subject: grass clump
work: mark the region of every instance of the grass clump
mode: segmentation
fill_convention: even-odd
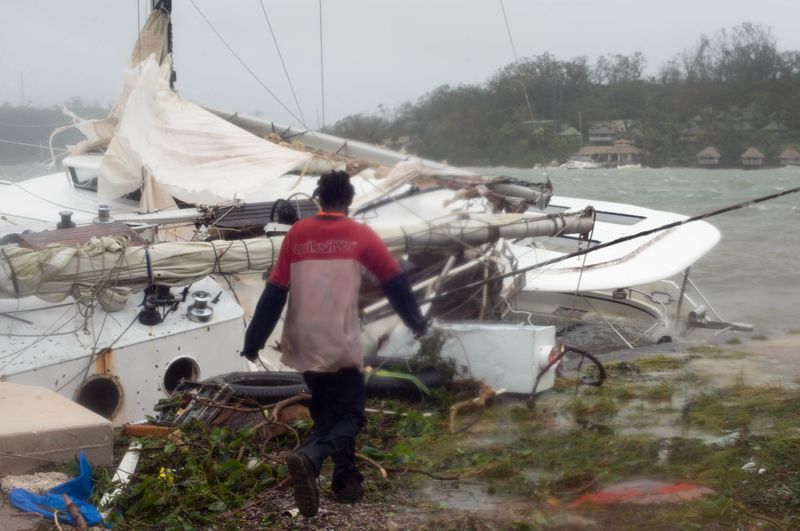
[[[705,345],[699,346],[693,346],[688,348],[688,352],[693,354],[710,355],[718,355],[723,353],[726,351],[723,349],[715,346]]]
[[[644,372],[651,372],[671,370],[677,370],[684,366],[688,360],[683,358],[661,355],[649,356],[639,358],[634,361],[625,361],[610,363],[606,365],[606,370],[610,372],[627,373],[638,374]]]
[[[725,349],[713,346],[696,346],[688,348],[689,352],[700,357],[715,359],[741,359],[750,355],[745,352],[734,350]],[[740,344],[740,342],[737,338],[734,343],[732,339],[726,342],[728,344]]]
[[[653,401],[667,401],[671,400],[674,392],[672,385],[668,382],[660,382],[652,386],[645,392],[644,397],[645,399]]]
[[[577,423],[582,425],[588,423],[606,422],[614,417],[617,413],[619,408],[616,402],[613,398],[606,396],[593,396],[585,393],[584,395],[570,402],[567,407],[574,417]]]
[[[790,390],[779,387],[754,387],[743,385],[735,385],[696,397],[686,407],[684,415],[685,420],[693,425],[720,431],[735,429],[750,429],[752,424],[756,427],[764,427],[782,432],[790,431],[800,425],[800,409],[796,406],[800,398],[800,390]]]

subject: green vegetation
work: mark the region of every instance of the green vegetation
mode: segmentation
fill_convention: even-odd
[[[702,36],[696,46],[678,54],[653,76],[645,76],[646,59],[641,53],[602,56],[592,65],[585,56],[563,61],[548,53],[521,59],[518,66],[510,63],[481,85],[441,86],[412,103],[404,103],[392,112],[381,106],[379,114],[348,116],[330,128],[331,132],[351,138],[398,147],[409,136],[407,148],[418,155],[458,164],[527,166],[565,159],[579,148],[579,138],[562,134],[570,127],[578,129],[581,119],[585,144],[591,125],[620,119],[628,123],[623,136],[648,152],[649,165],[696,165],[696,153],[711,144],[721,152],[723,166],[740,166],[739,157],[749,145],[759,148],[773,165],[783,148],[800,143],[800,51],[780,51],[769,29],[747,22],[711,37]],[[523,83],[533,106],[534,122],[526,106]]]
[[[604,366],[608,372],[623,374],[653,372],[678,369],[684,366],[690,360],[686,357],[680,357],[661,355],[639,357],[634,361],[624,361],[608,363]],[[694,352],[691,348],[689,352]]]
[[[754,387],[742,385],[737,385],[697,397],[688,404],[684,412],[684,420],[693,425],[716,430],[724,430],[743,429],[751,431],[768,429],[772,432],[788,434],[796,433],[796,428],[800,423],[800,410],[796,407],[797,401],[800,397],[800,392],[777,387]]]
[[[260,440],[261,436],[254,430],[246,430],[236,433],[226,428],[207,428],[201,424],[183,428],[180,435],[172,440],[147,439],[133,485],[118,498],[115,511],[110,522],[118,527],[138,529],[148,527],[157,521],[166,528],[176,529],[212,525],[221,514],[246,502],[252,495],[275,485],[285,473],[285,467],[265,458],[267,451],[280,448],[279,444],[272,444],[270,448],[264,448]],[[102,492],[109,488],[109,482],[102,481],[98,490]]]

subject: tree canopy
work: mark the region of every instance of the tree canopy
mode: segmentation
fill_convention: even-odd
[[[645,76],[647,61],[642,53],[603,55],[592,63],[585,57],[562,60],[547,52],[504,66],[481,85],[440,86],[413,102],[404,103],[392,112],[382,109],[381,114],[348,116],[330,128],[332,133],[371,142],[386,143],[403,136],[411,138],[407,149],[421,156],[462,164],[525,165],[565,158],[577,150],[578,138],[559,134],[569,127],[581,127],[584,140],[591,125],[613,120],[626,120],[631,126],[625,135],[648,152],[650,165],[693,165],[697,152],[707,145],[715,145],[723,154],[723,163],[737,164],[739,155],[750,145],[755,145],[770,158],[800,138],[800,51],[780,51],[770,30],[758,24],[747,23],[720,31],[712,37],[702,35],[695,46],[676,54],[653,75]]]

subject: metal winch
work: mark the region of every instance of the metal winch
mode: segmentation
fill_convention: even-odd
[[[187,316],[191,321],[204,323],[210,321],[213,316],[213,310],[209,305],[212,299],[212,297],[210,293],[206,291],[197,291],[192,294],[193,303],[187,308]]]

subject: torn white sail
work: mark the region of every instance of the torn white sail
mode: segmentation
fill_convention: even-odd
[[[142,61],[153,55],[159,63],[167,57],[167,39],[166,34],[169,21],[169,15],[166,11],[158,9],[152,12],[145,23],[132,50],[128,64],[124,74],[122,87],[115,103],[106,117],[95,119],[89,119],[81,118],[65,107],[62,111],[73,120],[73,124],[55,129],[50,136],[51,158],[55,160],[52,151],[53,138],[60,133],[72,128],[76,128],[85,136],[84,140],[74,145],[67,146],[73,156],[102,148],[108,145],[113,136],[132,89],[138,78],[139,66]]]
[[[160,67],[152,56],[143,62],[137,82],[129,96],[117,129],[104,157],[98,180],[98,197],[108,199],[118,197],[148,185],[184,201],[197,204],[214,204],[237,198],[254,199],[269,182],[306,163],[311,158],[309,154],[279,146],[245,131],[181,98],[169,88],[169,65],[167,61]],[[146,211],[160,205],[144,204]]]
[[[167,53],[166,38],[169,16],[165,11],[155,10],[148,19],[133,49],[123,80],[122,88],[114,106],[106,118],[91,120],[83,119],[64,109],[73,120],[73,125],[56,130],[53,134],[75,126],[87,139],[70,148],[74,155],[107,147],[98,175],[98,197],[106,201],[141,189],[141,209],[146,212],[174,207],[173,197],[194,204],[215,204],[232,199],[263,200],[270,182],[292,170],[303,166],[312,159],[310,154],[280,146],[243,130],[177,95],[170,87],[171,59]]]

